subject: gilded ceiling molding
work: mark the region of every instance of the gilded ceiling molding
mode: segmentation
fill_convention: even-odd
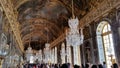
[[[97,19],[100,19],[98,18],[105,14],[110,12],[112,9],[117,7],[118,5],[119,7],[120,1],[120,0],[104,0],[99,6],[91,11],[85,16],[80,20],[80,27],[83,27],[88,24]]]
[[[80,27],[83,27],[91,23],[93,22],[91,21],[94,21],[103,15],[109,12],[114,8],[115,8],[120,4],[120,0],[105,0],[100,4],[99,4],[97,8],[95,8],[92,10],[80,20]],[[65,34],[62,35],[51,43],[51,47],[50,45],[51,48],[55,46],[59,43],[63,41],[65,38]],[[59,40],[59,41],[58,42],[58,40]]]
[[[42,30],[42,29],[48,31],[48,32],[51,31],[52,34],[55,35],[58,33],[52,29],[54,29],[53,26],[48,26],[46,29],[45,26],[43,26],[39,24],[40,25],[37,25],[33,27],[31,32],[36,33],[33,31],[39,32],[43,31]],[[20,32],[22,39],[25,35],[23,35],[21,34],[25,32],[26,32],[26,29],[30,29],[26,26],[25,28],[21,30],[21,33]],[[28,32],[26,35],[27,35],[28,34],[30,33]],[[31,24],[30,26],[32,26]],[[38,30],[39,31],[37,31],[37,30]],[[43,37],[44,37],[44,36],[43,35]],[[48,30],[48,29],[49,29],[49,30]]]
[[[0,0],[0,2],[2,6],[6,16],[7,17],[11,27],[11,31],[12,30],[16,40],[19,46],[21,51],[22,51],[23,53],[24,49],[20,35],[19,26],[18,22],[16,17],[17,17],[14,12],[13,3],[12,5],[11,0]]]
[[[50,48],[52,48],[64,40],[66,35],[65,34],[64,32],[61,36],[60,36],[55,40],[51,43],[50,44]]]
[[[30,42],[30,37],[33,36],[41,36],[45,37],[41,39],[46,41],[47,38],[48,37],[41,32],[35,32],[37,33],[32,33],[25,35],[22,39],[24,44],[28,39]]]
[[[58,1],[58,0],[56,1],[64,7],[66,7],[66,8],[70,13],[72,11],[71,6],[71,4],[70,4],[67,6],[63,1],[65,0],[61,1],[63,0]],[[82,13],[83,13],[83,11],[76,9],[74,10],[74,14],[78,16]],[[67,17],[66,19],[68,19]],[[73,0],[71,0],[71,1],[72,1]]]
[[[24,25],[27,24],[26,22],[31,22],[31,23],[34,23],[35,22],[36,25],[44,25],[44,26],[47,26],[46,24],[48,24],[54,26],[56,30],[60,31],[62,29],[58,28],[58,26],[56,24],[54,24],[55,22],[52,22],[46,19],[43,19],[43,18],[33,18],[33,19],[29,19],[29,20],[24,21],[21,25]],[[30,26],[22,27],[23,29],[22,30],[24,30],[26,28]],[[49,28],[50,26],[48,26]],[[33,25],[35,25],[33,24]],[[29,24],[28,24],[29,25]]]

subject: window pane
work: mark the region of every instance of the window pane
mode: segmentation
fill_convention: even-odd
[[[103,33],[105,33],[107,30],[107,25],[105,25],[103,29]]]
[[[108,31],[111,31],[110,25],[108,23]]]

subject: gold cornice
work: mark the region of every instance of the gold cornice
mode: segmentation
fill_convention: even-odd
[[[65,39],[65,33],[64,33],[55,40],[51,43],[50,44],[50,48],[52,48],[61,42]]]
[[[82,28],[80,27],[85,28],[83,27],[89,24],[93,22],[91,21],[96,21],[94,20],[99,19],[102,15],[106,15],[105,14],[110,12],[113,8],[118,8],[116,7],[120,6],[120,0],[105,0],[100,4],[99,5],[97,8],[95,8],[92,10],[86,15],[81,19],[79,23],[80,23],[80,26],[78,27]],[[51,47],[50,45],[51,48],[55,46],[59,43],[65,39],[65,35],[62,35],[59,37],[51,43]],[[59,41],[58,42],[58,40],[59,40]]]
[[[9,22],[11,27],[11,31],[12,30],[16,40],[19,46],[21,51],[24,52],[24,49],[20,35],[19,26],[17,19],[17,16],[15,15],[13,5],[10,0],[0,0],[1,5]]]
[[[100,4],[99,5],[97,8],[95,8],[92,10],[80,20],[80,27],[83,27],[91,23],[97,19],[101,18],[100,17],[105,15],[105,14],[110,12],[110,11],[118,6],[120,6],[120,0],[105,0]]]

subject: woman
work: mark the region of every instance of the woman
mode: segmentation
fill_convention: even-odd
[[[97,68],[97,65],[94,65],[90,68]]]
[[[100,64],[99,63],[98,68],[103,68],[102,64]]]
[[[113,68],[118,68],[118,67],[117,63],[114,63],[112,67]]]

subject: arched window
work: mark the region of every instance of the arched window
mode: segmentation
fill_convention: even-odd
[[[106,57],[107,67],[111,67],[112,63],[115,62],[115,56],[114,52],[113,39],[112,37],[110,25],[108,23],[104,25],[102,32],[103,42],[105,55],[106,56],[105,59]]]
[[[111,30],[111,28],[108,22],[107,21],[104,21],[100,22],[100,23],[97,28],[96,35],[97,33],[97,42],[98,46],[99,56],[100,63],[104,62],[105,61],[106,61],[107,67],[107,68],[111,68],[112,63],[116,62],[115,61],[115,56],[114,47],[112,35]]]

